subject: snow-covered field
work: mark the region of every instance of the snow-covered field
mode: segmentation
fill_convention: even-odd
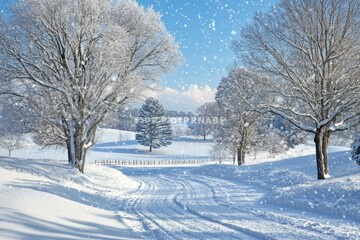
[[[111,129],[100,129],[95,144],[88,153],[87,158],[88,163],[93,163],[97,160],[162,160],[175,159],[209,160],[209,152],[212,143],[210,140],[204,141],[203,140],[191,137],[179,137],[174,139],[171,145],[163,148],[157,149],[150,153],[148,147],[139,145],[135,139],[135,132],[122,131]],[[38,147],[29,139],[27,144],[23,149],[14,151],[13,150],[12,157],[39,159],[48,159],[63,160],[67,159],[67,154],[66,149],[58,148],[60,149],[42,149]],[[0,148],[0,155],[7,156],[7,151]]]
[[[170,147],[159,149],[148,155],[147,148],[137,145],[133,140],[133,133],[121,134],[115,130],[103,130],[103,134],[99,136],[98,143],[89,154],[90,161],[86,166],[84,175],[66,165],[66,153],[62,150],[49,150],[42,152],[31,143],[24,149],[15,151],[12,158],[6,157],[6,151],[0,150],[0,239],[199,239],[360,239],[360,168],[350,159],[348,149],[340,147],[330,147],[330,169],[331,179],[317,181],[315,163],[312,144],[300,146],[274,158],[268,158],[268,153],[258,153],[256,159],[250,156],[246,165],[239,167],[227,164],[223,165],[152,167],[135,167],[103,166],[92,164],[95,159],[158,159],[177,158],[206,159],[212,142],[186,138],[179,138]]]

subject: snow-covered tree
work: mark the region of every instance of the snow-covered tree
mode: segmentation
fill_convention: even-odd
[[[154,149],[166,146],[171,144],[172,133],[170,121],[166,118],[164,116],[165,111],[163,107],[159,102],[159,101],[153,98],[148,98],[142,107],[139,112],[138,120],[136,126],[136,140],[141,144],[145,146],[149,146],[150,153],[154,147]]]
[[[26,131],[23,124],[17,117],[14,113],[14,108],[8,105],[3,104],[0,109],[0,146],[8,151],[8,155],[11,156],[12,152],[19,149],[23,148],[25,143],[24,133]]]
[[[341,0],[281,0],[269,13],[257,14],[251,23],[241,31],[241,39],[234,43],[234,48],[244,66],[258,74],[253,74],[259,85],[264,87],[263,91],[254,91],[253,94],[262,101],[251,103],[246,98],[242,98],[252,109],[261,112],[270,112],[282,117],[300,129],[315,134],[316,156],[318,179],[325,179],[329,174],[327,151],[330,136],[332,132],[344,130],[360,122],[360,65],[360,2],[356,0],[345,1]]]
[[[275,134],[277,135],[284,140],[287,147],[292,148],[299,144],[303,144],[307,142],[308,138],[308,134],[288,122],[288,121],[281,117],[277,115],[272,115],[271,118],[267,119],[265,123],[266,124],[265,129],[261,130],[265,133],[271,131]]]
[[[117,109],[111,116],[114,122],[113,126],[118,129],[129,131],[135,131],[135,124],[136,126],[135,119],[137,118],[139,110],[138,108],[130,108],[121,106],[121,108]]]
[[[254,145],[253,143],[257,140],[257,136],[258,134],[257,129],[259,125],[258,118],[260,115],[256,113],[252,112],[238,112],[236,113],[230,113],[222,125],[220,125],[215,132],[214,136],[217,143],[222,145],[229,150],[228,151],[232,153],[233,161],[235,164],[235,158],[237,158],[237,165],[241,165],[245,163],[245,157],[251,150]]]
[[[22,134],[11,132],[4,132],[6,133],[2,133],[0,139],[0,146],[8,151],[8,156],[10,157],[13,151],[16,150],[23,148],[24,146],[25,141]]]
[[[10,86],[3,90],[15,97],[17,101],[29,108],[38,119],[35,131],[41,133],[44,145],[59,144],[66,145],[68,152],[69,162],[75,165],[83,173],[86,154],[94,142],[96,130],[104,118],[119,105],[138,97],[149,81],[158,80],[165,73],[173,69],[179,62],[181,57],[177,46],[161,21],[161,16],[151,8],[144,8],[132,0],[76,0],[72,1],[62,0],[28,0],[19,2],[14,7],[14,13],[6,24],[0,24],[0,68],[2,85]]]
[[[212,146],[213,147],[209,150],[209,154],[212,160],[217,162],[220,164],[226,159],[229,152],[229,148],[227,147],[226,143],[218,142],[216,144]]]
[[[278,154],[282,153],[289,149],[288,143],[286,137],[282,135],[281,131],[274,127],[265,125],[261,127],[259,136],[260,136],[258,143],[257,141],[255,147],[262,150],[263,151],[267,151],[271,155],[269,156],[274,157]]]
[[[204,140],[206,140],[206,137],[213,132],[214,126],[218,124],[219,117],[218,113],[219,111],[218,106],[216,102],[208,102],[198,107],[196,110],[197,118],[196,116],[197,121],[194,123],[192,123],[191,127],[193,130],[195,135],[199,135],[203,137]]]
[[[356,161],[357,164],[360,165],[360,133],[355,139],[351,146],[352,152],[351,150],[352,159]]]
[[[217,89],[216,100],[219,106],[222,111],[222,115],[226,117],[226,122],[218,127],[215,135],[218,142],[225,144],[230,147],[230,149],[233,154],[233,158],[235,161],[235,153],[236,151],[238,165],[245,163],[245,154],[249,152],[254,145],[253,143],[257,140],[258,129],[263,119],[262,115],[254,111],[248,111],[245,104],[241,100],[242,96],[248,99],[253,99],[252,91],[254,91],[254,84],[251,82],[254,80],[248,77],[248,73],[245,69],[234,66],[227,76],[222,79]]]

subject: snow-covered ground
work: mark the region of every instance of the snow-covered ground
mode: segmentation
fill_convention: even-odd
[[[149,155],[146,147],[137,145],[133,140],[133,135],[126,136],[122,134],[120,143],[118,130],[104,130],[90,154],[90,160],[85,169],[86,174],[82,175],[65,163],[66,153],[61,150],[48,150],[43,153],[31,144],[23,150],[14,151],[15,158],[5,157],[6,152],[1,150],[0,165],[0,239],[197,239],[360,239],[360,168],[350,159],[348,149],[340,147],[331,147],[329,156],[331,179],[316,181],[316,170],[312,144],[303,145],[289,151],[285,154],[269,158],[268,153],[258,153],[256,159],[250,156],[245,166],[219,165],[154,167],[136,167],[102,166],[91,163],[96,159],[163,159],[175,157],[182,158],[207,158],[212,142],[186,138],[179,138],[169,147],[157,150]]]
[[[116,209],[121,204],[124,193],[137,187],[138,183],[131,180],[118,171],[105,167],[93,165],[87,165],[87,175],[80,175],[76,169],[72,169],[64,162],[53,160],[37,160],[0,157],[0,239],[123,239],[139,239],[140,237],[137,233],[131,230],[131,226],[126,225],[117,213]]]
[[[207,160],[210,159],[209,152],[212,144],[212,140],[201,140],[201,138],[187,137],[182,137],[174,138],[171,145],[163,148],[157,149],[150,153],[148,147],[139,145],[135,138],[135,133],[133,132],[123,131],[111,129],[100,129],[97,134],[96,143],[87,154],[87,163],[92,163],[96,160],[164,160],[175,159]],[[27,144],[23,149],[13,151],[12,156],[14,157],[38,159],[48,159],[63,160],[67,159],[67,154],[66,149],[60,148],[56,149],[52,148],[48,149],[42,149],[37,146],[29,139]],[[0,155],[7,156],[7,150],[0,148]]]

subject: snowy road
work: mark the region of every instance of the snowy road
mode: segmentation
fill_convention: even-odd
[[[122,172],[140,183],[139,189],[134,192],[129,193],[129,197],[122,208],[130,215],[141,223],[144,238],[149,239],[358,239],[359,225],[350,221],[335,219],[330,216],[277,207],[263,203],[263,199],[266,191],[247,185],[240,185],[229,180],[216,178],[197,174],[188,174],[193,168],[121,168]]]

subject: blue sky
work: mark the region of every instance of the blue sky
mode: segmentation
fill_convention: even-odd
[[[239,38],[239,32],[244,25],[251,20],[256,11],[265,11],[270,9],[278,0],[138,0],[139,3],[145,6],[152,5],[154,9],[162,14],[162,18],[169,32],[173,34],[180,47],[180,49],[184,57],[184,64],[174,72],[166,76],[161,83],[161,87],[165,90],[156,94],[159,99],[163,99],[168,104],[167,108],[183,110],[192,110],[204,102],[213,101],[215,90],[222,77],[227,74],[226,68],[235,60],[235,56],[230,47],[232,41]],[[15,0],[0,0],[0,11],[6,12],[6,4],[17,1]]]
[[[230,48],[231,43],[234,39],[238,39],[240,30],[252,17],[256,11],[262,11],[267,10],[272,7],[277,0],[209,0],[205,1],[201,0],[184,1],[174,0],[139,0],[138,2],[146,6],[153,5],[154,9],[162,14],[165,24],[170,32],[175,35],[175,38],[181,47],[181,50],[185,59],[184,65],[178,68],[176,72],[166,77],[163,86],[167,86],[178,89],[187,89],[191,84],[206,85],[215,88],[223,76],[226,75],[226,67],[233,62],[235,56]]]
[[[215,89],[220,80],[226,73],[226,67],[234,61],[234,55],[230,48],[231,42],[239,37],[239,33],[242,26],[250,20],[256,11],[261,11],[269,9],[277,0],[190,0],[186,1],[182,0],[138,0],[139,3],[146,6],[152,5],[156,11],[160,12],[167,27],[168,31],[175,35],[175,39],[179,43],[185,62],[175,72],[167,76],[161,86],[174,88],[179,90],[188,88],[190,84],[207,85]],[[15,0],[0,0],[0,11],[5,9],[5,5]]]

